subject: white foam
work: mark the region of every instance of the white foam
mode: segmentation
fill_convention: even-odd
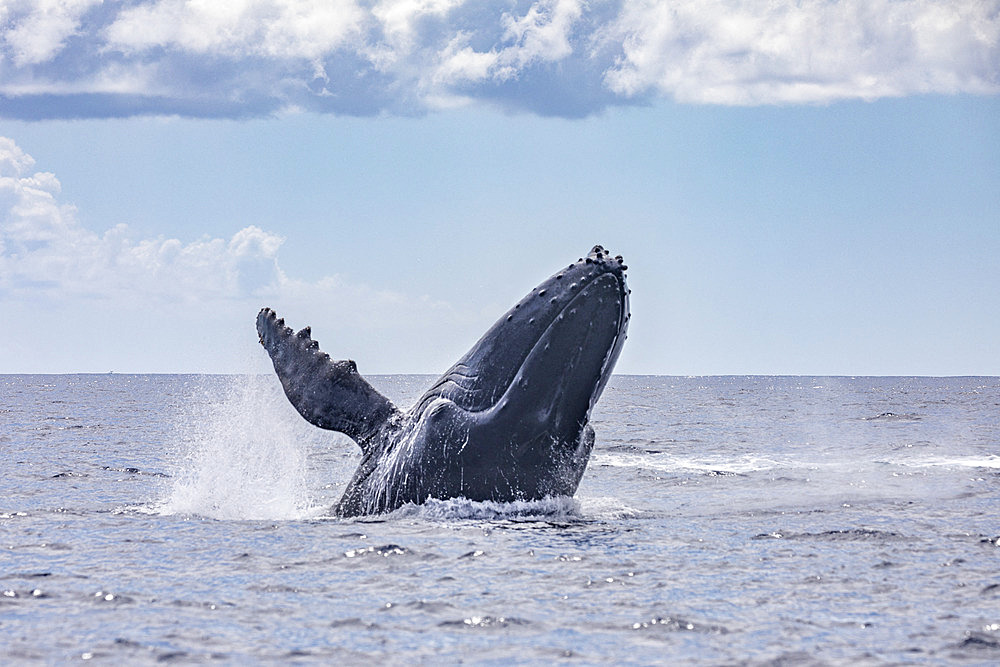
[[[1000,455],[987,455],[983,456],[953,457],[928,457],[919,459],[894,461],[895,464],[910,467],[940,467],[963,468],[979,468],[1000,469]]]
[[[622,502],[621,498],[602,496],[604,497],[579,497],[580,510],[583,517],[589,519],[616,520],[639,518],[648,515],[647,511],[634,508]]]
[[[430,499],[420,505],[408,504],[392,512],[388,517],[395,518],[415,518],[432,520],[483,519],[490,520],[517,519],[563,520],[581,518],[580,505],[576,499],[566,496],[555,496],[538,500],[509,502],[475,501],[464,498],[456,498],[444,500]]]
[[[746,456],[734,458],[712,457],[689,458],[663,453],[637,454],[614,452],[595,452],[592,456],[591,465],[618,467],[630,467],[669,472],[698,472],[702,473],[715,472],[742,474],[796,466],[788,460],[778,460],[760,456]]]
[[[192,514],[218,519],[302,519],[317,516],[327,508],[316,506],[310,496],[307,471],[307,440],[296,433],[295,422],[290,420],[288,403],[275,388],[276,381],[266,376],[245,376],[236,378],[224,389],[224,399],[206,401],[185,417],[186,423],[178,425],[183,456],[175,473],[169,496],[155,509],[162,514]]]

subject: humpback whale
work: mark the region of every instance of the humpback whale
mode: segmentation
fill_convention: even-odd
[[[257,330],[288,399],[305,419],[316,426],[344,433],[360,445],[362,459],[334,511],[344,517],[386,513],[412,502],[463,497],[470,500],[506,502],[572,494],[577,490],[596,438],[589,421],[593,408],[609,379],[624,342],[630,315],[624,260],[595,245],[589,254],[543,281],[500,318],[406,413],[400,410],[360,375],[354,360],[332,360],[312,338],[309,326],[296,333],[270,308],[263,308],[257,316]]]

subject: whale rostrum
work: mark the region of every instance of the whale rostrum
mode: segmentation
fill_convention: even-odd
[[[607,382],[625,341],[630,314],[624,260],[595,245],[590,253],[541,283],[498,320],[407,412],[402,412],[360,375],[353,360],[332,360],[312,338],[309,326],[296,333],[268,307],[257,315],[257,330],[288,399],[305,419],[316,426],[344,433],[359,445],[363,457],[335,510],[340,517],[385,513],[409,503],[463,497],[469,500],[507,502],[573,494],[578,486],[594,443],[594,432],[589,423],[591,413]]]

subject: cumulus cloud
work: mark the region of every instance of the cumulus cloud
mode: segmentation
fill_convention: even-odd
[[[127,53],[142,52],[155,48],[166,48],[197,54],[209,54],[235,58],[314,59],[335,50],[351,35],[358,31],[364,14],[353,0],[230,0],[226,2],[175,0],[162,1],[123,9],[104,32],[109,47]]]
[[[298,109],[347,114],[418,114],[442,107],[481,103],[562,116],[586,115],[611,105],[645,103],[658,98],[709,104],[795,104],[928,93],[996,94],[1000,87],[1000,0],[804,0],[792,4],[745,0],[523,0],[496,2],[489,0],[239,0],[221,3],[204,0],[148,0],[140,3],[87,0],[46,0],[0,4],[0,115],[23,118],[102,117],[142,114],[245,117]]]
[[[622,53],[604,75],[604,81],[613,91],[628,96],[651,90],[688,102],[731,104],[826,102],[846,98],[871,99],[915,93],[996,92],[1000,81],[1000,4],[987,2],[944,2],[877,0],[870,2],[834,2],[807,0],[797,3],[735,3],[716,0],[629,3],[609,29],[609,38],[623,43]]]
[[[64,296],[98,295],[103,298],[133,295],[144,304],[161,300],[196,300],[243,297],[278,287],[282,278],[275,259],[283,239],[251,225],[239,231],[231,239],[207,238],[187,243],[168,238],[134,239],[124,224],[99,234],[79,225],[74,207],[59,202],[60,183],[52,173],[32,171],[35,161],[8,138],[0,137],[0,297],[29,298],[40,293]]]
[[[257,362],[267,361],[255,344],[254,317],[263,305],[273,306],[300,326],[311,324],[330,353],[367,359],[366,369],[397,372],[418,369],[408,352],[414,344],[423,344],[442,369],[460,349],[444,350],[438,341],[442,328],[474,331],[483,323],[443,301],[371,287],[359,280],[336,274],[309,281],[285,273],[277,260],[284,238],[255,226],[245,226],[228,238],[206,237],[189,241],[165,237],[139,238],[123,223],[100,233],[81,225],[75,207],[62,201],[60,184],[55,174],[36,170],[35,160],[10,139],[0,136],[0,309],[13,334],[0,337],[0,368],[53,372],[117,369],[124,360],[137,370],[243,371],[238,341],[251,342],[249,356]],[[397,336],[405,342],[385,346],[387,335]],[[455,337],[459,347],[472,337]]]

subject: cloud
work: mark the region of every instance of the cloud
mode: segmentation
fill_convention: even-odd
[[[68,38],[76,33],[82,17],[86,11],[96,4],[96,0],[43,0],[35,3],[23,2],[13,2],[0,9],[0,20],[7,19],[8,28],[3,31],[3,44],[8,55],[17,66],[40,64],[50,60],[64,48]]]
[[[101,233],[83,227],[73,206],[61,201],[60,182],[52,173],[35,171],[35,160],[10,139],[0,136],[0,306],[6,323],[26,334],[0,337],[0,366],[10,372],[60,372],[120,368],[123,359],[137,370],[189,370],[240,371],[244,364],[234,354],[234,342],[255,340],[253,320],[261,306],[272,305],[300,326],[311,324],[319,336],[330,335],[329,353],[367,359],[366,369],[402,371],[421,369],[408,353],[413,343],[425,345],[442,369],[461,349],[442,350],[438,340],[443,329],[473,330],[482,325],[476,315],[463,314],[446,302],[427,297],[377,289],[336,273],[310,282],[285,273],[278,263],[283,238],[253,225],[238,230],[229,238],[207,237],[187,242],[168,237],[138,238],[123,223]],[[267,360],[254,345],[250,347],[256,361]],[[474,339],[470,333],[455,338],[458,345]],[[385,346],[387,334],[402,339]]]
[[[301,59],[313,60],[335,50],[359,30],[364,15],[360,7],[351,0],[290,0],[278,1],[232,0],[225,2],[192,2],[185,0],[163,0],[159,2],[123,9],[105,31],[108,46],[126,53],[139,53],[158,48],[174,49],[196,54],[241,58]]]
[[[32,171],[34,160],[9,139],[0,137],[0,298],[36,298],[40,296],[85,296],[134,300],[147,304],[163,301],[183,301],[243,297],[278,287],[282,279],[275,257],[283,239],[253,226],[238,231],[231,240],[207,238],[188,243],[169,238],[133,239],[126,225],[119,225],[100,235],[79,225],[74,207],[59,202],[60,183],[52,173]]]
[[[153,0],[137,3],[49,0],[6,3],[0,9],[0,114],[10,118],[99,117],[158,114],[216,117],[264,116],[292,109],[345,114],[421,114],[439,108],[481,103],[550,115],[581,116],[612,105],[643,104],[661,98],[693,103],[737,105],[818,103],[932,93],[1000,93],[1000,0],[803,0],[797,3],[727,0],[548,0],[501,2],[482,0],[307,0],[242,0],[220,3],[203,0]]]
[[[609,30],[609,39],[622,41],[623,53],[604,75],[604,82],[617,93],[628,96],[652,90],[688,103],[749,104],[826,102],[847,98],[873,99],[919,93],[996,93],[1000,82],[1000,4],[985,2],[938,2],[916,1],[832,2],[808,0],[798,3],[743,3],[691,0],[671,3],[630,3]]]

